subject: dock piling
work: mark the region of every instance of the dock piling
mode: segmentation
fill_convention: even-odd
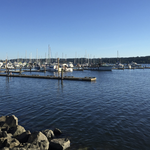
[[[19,74],[21,74],[21,68],[20,66],[20,70]]]
[[[7,58],[6,60],[6,74],[7,72]]]
[[[7,76],[9,76],[9,67],[8,69]]]
[[[61,80],[63,80],[63,69],[61,69]]]
[[[59,58],[57,58],[58,66],[58,73],[59,71]]]

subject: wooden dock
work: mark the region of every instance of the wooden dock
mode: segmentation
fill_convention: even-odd
[[[10,75],[6,74],[0,74],[0,76],[13,77],[28,78],[33,78],[46,79],[50,79],[65,80],[69,80],[84,81],[94,81],[97,79],[94,77],[83,77],[85,78],[80,77],[66,76],[62,77],[64,78],[57,76],[53,76],[49,75],[45,76],[36,75],[32,75],[18,74],[20,75],[16,74],[18,75],[14,74],[8,74]]]
[[[21,72],[44,72],[44,70],[21,70]],[[9,72],[14,73],[20,73],[20,70],[8,70],[10,71]],[[9,71],[4,70],[2,70],[3,71],[0,71],[2,73],[6,73],[7,72]]]

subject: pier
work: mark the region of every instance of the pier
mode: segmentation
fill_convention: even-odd
[[[28,78],[32,78],[47,79],[51,79],[64,80],[68,80],[83,81],[94,81],[97,79],[94,77],[83,77],[85,78],[80,77],[66,76],[62,77],[56,76],[47,75],[47,76],[33,75],[31,75],[19,74],[20,75],[12,74],[7,75],[9,74],[0,74],[0,76],[13,77]]]

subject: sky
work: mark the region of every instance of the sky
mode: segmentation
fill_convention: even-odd
[[[83,57],[90,58],[104,58],[125,57],[150,56],[150,0],[0,0],[0,59],[5,60],[3,59],[32,58],[46,58],[50,57],[55,58],[79,58]],[[50,55],[48,55],[49,49],[51,49]]]

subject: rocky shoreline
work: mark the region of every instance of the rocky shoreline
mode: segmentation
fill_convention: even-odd
[[[32,133],[28,130],[24,130],[26,129],[22,126],[18,125],[18,119],[16,116],[12,115],[13,116],[1,116],[0,119],[0,149],[3,150],[64,150],[70,147],[70,140],[66,138],[62,138],[60,135],[62,134],[61,130],[56,128],[53,130],[47,129],[45,130]]]

